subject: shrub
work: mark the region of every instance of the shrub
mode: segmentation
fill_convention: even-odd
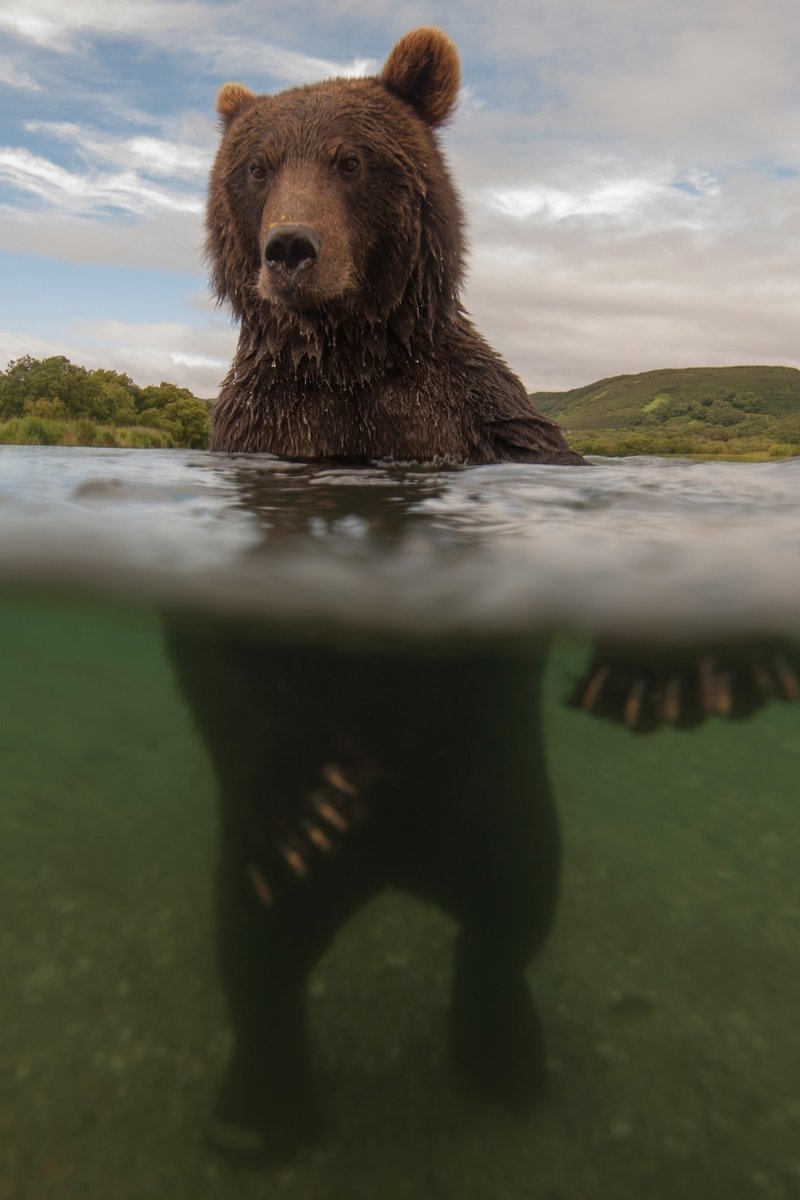
[[[96,444],[98,431],[93,422],[86,418],[82,418],[73,427],[77,435],[77,444],[84,446],[92,446]]]

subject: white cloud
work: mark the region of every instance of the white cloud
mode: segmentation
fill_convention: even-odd
[[[77,123],[37,121],[27,121],[24,128],[29,132],[42,133],[72,145],[83,160],[94,165],[100,164],[126,168],[127,170],[163,177],[178,177],[184,180],[206,180],[214,153],[211,144],[199,145],[153,136],[109,136]]]
[[[800,275],[796,263],[781,257],[779,247],[786,238],[796,238],[800,221],[767,238],[755,222],[708,236],[701,231],[679,227],[646,231],[578,223],[555,226],[534,222],[483,216],[475,229],[467,301],[476,323],[522,377],[530,390],[558,390],[584,384],[599,378],[658,367],[750,363],[800,365],[796,328],[800,299]]]
[[[53,51],[68,53],[74,49],[73,38],[95,35],[138,36],[145,37],[149,30],[183,30],[188,33],[208,22],[214,6],[194,3],[170,3],[165,0],[129,0],[124,4],[112,4],[104,0],[71,0],[68,5],[59,0],[5,0],[0,16],[0,28],[17,37]]]
[[[0,329],[0,370],[10,361],[26,354],[39,358],[61,354],[78,364],[92,369],[105,368],[127,373],[140,385],[156,384],[165,380],[187,387],[196,395],[207,398],[215,397],[221,380],[227,371],[235,348],[236,333],[224,319],[219,318],[202,329],[176,322],[164,323],[130,323],[113,320],[82,321],[71,324],[60,337],[47,338]]]
[[[202,329],[177,322],[147,323],[130,323],[111,319],[76,322],[73,328],[76,338],[96,356],[112,356],[118,361],[129,364],[124,368],[135,380],[146,377],[155,382],[165,379],[188,387],[197,394],[208,397],[215,396],[221,380],[227,371],[235,348],[236,332],[224,318],[219,318]]]
[[[487,193],[488,206],[504,215],[521,218],[537,216],[546,221],[560,221],[575,218],[594,218],[607,219],[631,217],[639,213],[648,202],[664,196],[664,186],[650,180],[633,178],[604,182],[582,190],[567,190],[535,185],[525,188],[513,188],[506,190],[490,189]]]
[[[23,68],[9,56],[3,55],[0,58],[0,83],[11,87],[25,90],[42,91],[41,85]]]
[[[0,147],[0,178],[12,187],[31,194],[48,207],[64,213],[84,214],[110,209],[137,215],[146,215],[153,212],[170,211],[195,214],[203,210],[203,202],[200,196],[182,191],[166,191],[147,182],[130,170],[108,175],[94,170],[84,174],[68,170],[24,148]]]
[[[204,56],[223,78],[228,79],[234,71],[245,72],[257,85],[258,77],[268,77],[281,80],[290,85],[299,85],[337,76],[356,77],[375,72],[380,67],[376,61],[362,57],[340,61],[315,57],[293,51],[284,45],[266,43],[257,39],[218,35],[205,48]]]
[[[668,227],[674,224],[696,226],[711,223],[719,214],[720,206],[714,202],[721,192],[719,181],[710,170],[693,167],[678,171],[673,163],[654,164],[626,159],[594,159],[587,155],[578,161],[556,159],[542,169],[545,177],[535,182],[510,181],[506,187],[496,185],[471,191],[474,206],[485,206],[502,216],[548,223],[576,220],[644,227]]]
[[[195,271],[202,270],[202,250],[204,238],[200,212],[153,211],[144,218],[115,221],[103,215],[84,215],[66,211],[49,212],[45,221],[38,212],[0,205],[0,249],[15,253],[28,253],[75,263],[89,263],[164,270]],[[117,302],[124,308],[124,295]]]
[[[233,6],[186,1],[169,3],[164,0],[129,0],[124,4],[109,3],[105,0],[34,0],[6,0],[0,12],[0,29],[23,41],[60,54],[75,53],[86,39],[107,37],[128,38],[163,49],[169,38],[175,39],[175,46],[182,55],[190,54],[228,79],[232,72],[244,70],[259,75],[268,74],[292,84],[339,75],[361,75],[377,68],[371,59],[361,56],[339,61],[293,50],[289,44],[264,39],[264,29],[280,28],[277,5],[266,15],[262,4],[241,2]],[[295,5],[284,5],[291,24],[287,28],[297,32],[301,15]],[[305,19],[313,25],[316,15],[309,9]]]
[[[47,15],[25,10],[23,5],[11,5],[0,13],[0,28],[24,40],[33,42],[40,45],[59,49],[59,22],[49,19]]]

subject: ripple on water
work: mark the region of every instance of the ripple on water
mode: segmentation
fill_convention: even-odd
[[[647,458],[596,460],[592,469],[509,464],[462,469],[386,464],[364,469],[326,464],[289,463],[263,456],[227,456],[185,451],[134,451],[0,446],[0,582],[73,587],[160,604],[180,602],[208,611],[325,622],[381,631],[506,633],[569,626],[612,632],[765,632],[797,629],[800,601],[800,459],[764,464],[705,463]]]

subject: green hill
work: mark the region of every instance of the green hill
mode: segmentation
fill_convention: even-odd
[[[537,408],[563,426],[573,447],[583,453],[616,455],[637,454],[681,454],[712,458],[774,458],[800,454],[800,369],[771,366],[742,367],[667,369],[610,378],[566,392],[537,392],[531,396]]]

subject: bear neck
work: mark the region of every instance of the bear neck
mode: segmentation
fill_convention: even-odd
[[[314,384],[349,391],[357,390],[387,375],[398,372],[424,354],[428,356],[435,339],[436,324],[420,326],[407,324],[402,313],[391,314],[388,320],[370,320],[360,314],[333,321],[324,316],[300,317],[284,313],[278,316],[260,316],[255,320],[245,317],[242,322],[236,358],[238,367],[247,365],[261,375],[267,386],[283,387],[289,378],[308,385]]]
[[[401,372],[422,356],[427,357],[462,313],[458,295],[460,272],[457,263],[449,264],[445,255],[438,255],[435,270],[424,260],[408,281],[401,299],[393,304],[382,296],[371,301],[357,295],[349,305],[335,303],[314,313],[297,314],[274,303],[259,300],[240,306],[241,330],[234,368],[258,374],[260,387],[285,387],[287,380],[347,391],[356,391],[386,376]]]

